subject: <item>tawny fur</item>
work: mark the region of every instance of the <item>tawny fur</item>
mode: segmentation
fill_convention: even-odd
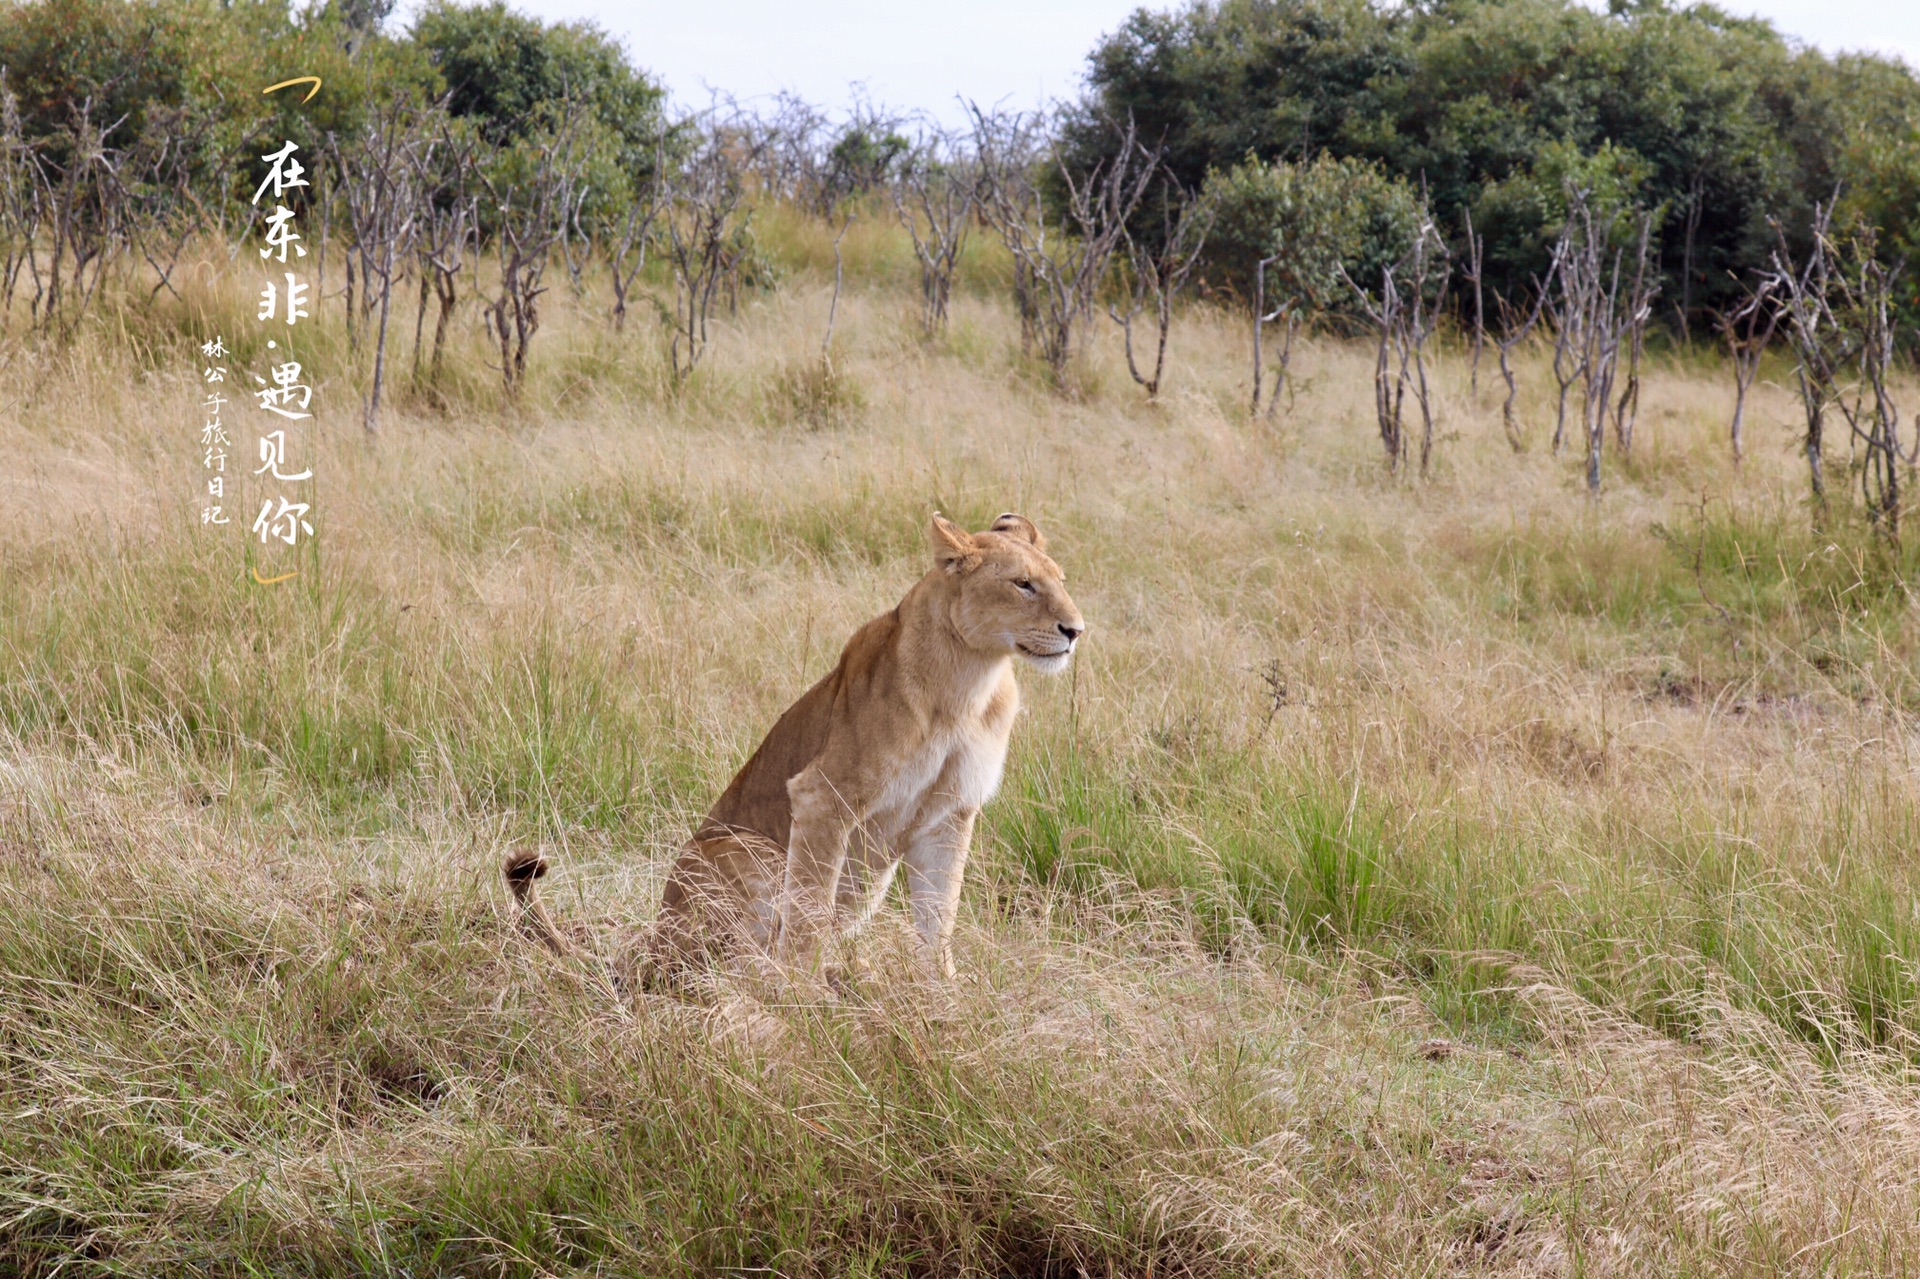
[[[852,932],[872,914],[900,866],[906,869],[915,932],[929,972],[952,976],[951,937],[975,816],[998,787],[1019,698],[1012,662],[1018,656],[1049,672],[1064,669],[1085,626],[1037,526],[1009,513],[974,535],[936,515],[930,530],[935,564],[896,607],[856,630],[835,668],[786,710],[681,850],[671,870],[645,960],[652,975],[669,981],[706,962],[751,949],[801,968],[817,963],[825,938]],[[546,863],[524,854],[508,865],[508,877],[535,934],[561,954],[571,949],[539,901],[533,885]]]

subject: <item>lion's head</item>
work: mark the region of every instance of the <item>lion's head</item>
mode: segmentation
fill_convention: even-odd
[[[1065,588],[1064,573],[1045,552],[1046,541],[1036,526],[1024,516],[1010,513],[999,515],[988,531],[971,534],[937,514],[932,519],[931,537],[936,562],[950,586],[950,619],[964,643],[978,651],[999,654],[1017,654],[1045,672],[1064,670],[1086,625]]]

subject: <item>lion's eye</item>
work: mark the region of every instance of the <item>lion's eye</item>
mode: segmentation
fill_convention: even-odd
[[[1031,596],[1035,594],[1035,589],[1032,583],[1029,579],[1019,579],[1014,583],[1018,589],[1022,591],[1025,595]]]

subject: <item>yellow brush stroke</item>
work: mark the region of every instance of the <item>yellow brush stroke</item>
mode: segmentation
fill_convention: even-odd
[[[271,94],[281,89],[300,84],[310,83],[312,87],[302,99],[303,103],[310,101],[318,92],[322,84],[321,78],[316,76],[302,76],[283,81],[267,87],[262,90],[263,95]]]
[[[262,578],[259,574],[257,567],[251,569],[255,581],[262,585],[269,585],[288,580],[299,575],[297,570],[270,578]]]

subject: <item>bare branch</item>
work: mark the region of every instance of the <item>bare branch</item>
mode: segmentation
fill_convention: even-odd
[[[1030,349],[1034,337],[1058,387],[1066,387],[1067,372],[1083,322],[1089,317],[1116,250],[1159,168],[1158,154],[1140,143],[1133,121],[1115,127],[1120,139],[1114,155],[1082,175],[1068,165],[1056,138],[1044,138],[1037,118],[989,115],[973,105],[975,147],[983,169],[983,211],[1013,256],[1015,299],[1023,320],[1023,345]],[[1060,212],[1051,215],[1037,183],[1043,164],[1058,177]]]

